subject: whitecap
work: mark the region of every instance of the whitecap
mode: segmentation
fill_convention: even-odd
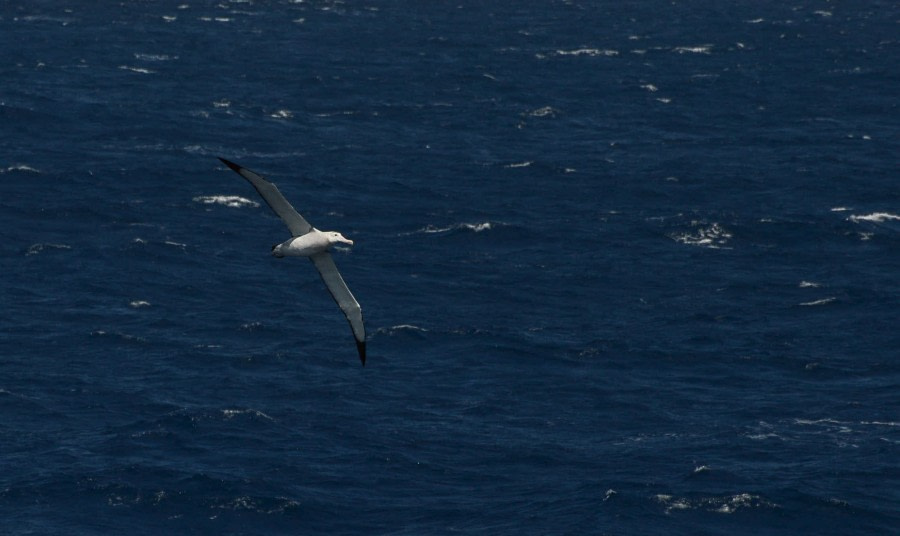
[[[801,306],[813,306],[824,305],[836,301],[836,297],[830,297],[808,302],[804,302],[799,304]]]
[[[283,109],[282,110],[278,110],[270,115],[270,117],[278,119],[288,119],[293,117],[293,113],[289,110]]]
[[[401,325],[396,325],[389,328],[378,328],[376,331],[377,334],[385,334],[391,336],[395,335],[401,332],[422,333],[428,332],[428,329],[413,325],[409,324],[399,324]]]
[[[410,330],[426,332],[429,330],[428,329],[417,326],[409,324],[403,324],[397,325],[388,329],[393,330]]]
[[[238,208],[246,206],[255,207],[259,207],[259,203],[243,197],[238,196],[218,195],[212,196],[200,196],[193,198],[193,201],[206,204],[218,204],[233,208]]]
[[[804,280],[800,282],[798,286],[801,288],[817,288],[821,286],[819,283],[812,282]]]
[[[617,50],[607,49],[582,48],[583,49],[567,50],[556,50],[556,54],[560,56],[587,56],[591,57],[602,56],[616,56],[620,54]]]
[[[701,226],[699,222],[691,222],[697,229],[693,232],[671,234],[670,237],[677,242],[688,245],[717,249],[724,248],[728,241],[732,236],[730,232],[723,227],[718,223],[714,223]]]
[[[741,508],[750,508],[763,505],[770,506],[772,505],[762,500],[759,496],[743,493],[721,499],[721,504],[715,511],[719,513],[723,513],[730,514]]]
[[[133,308],[137,308],[146,307],[150,306],[150,303],[146,301],[142,300],[134,300],[129,303],[129,306]]]
[[[744,436],[749,439],[758,441],[762,440],[771,439],[781,439],[780,435],[773,433],[761,433],[757,434],[751,434]]]
[[[134,53],[134,58],[145,61],[156,61],[154,62],[164,61],[177,60],[179,56],[171,56],[164,54],[154,54],[138,53]]]
[[[656,92],[658,91],[658,87],[652,84],[647,83],[649,84],[644,84],[640,86],[641,88],[646,90],[650,92]]]
[[[555,117],[558,112],[559,111],[550,106],[546,106],[530,111],[527,115],[534,117]]]
[[[120,69],[142,74],[155,74],[155,71],[149,69],[130,66],[125,65],[121,65],[117,67]]]
[[[191,154],[197,154],[206,155],[210,154],[210,150],[201,145],[188,145],[183,147],[183,150]]]
[[[681,54],[689,53],[700,54],[710,54],[712,49],[713,45],[707,44],[708,45],[690,46],[679,46],[672,49],[674,53],[675,52]]]
[[[223,415],[227,419],[231,419],[237,416],[244,415],[250,415],[256,417],[260,417],[270,421],[275,421],[272,417],[261,411],[249,408],[247,409],[227,409],[221,410]]]
[[[506,168],[520,168],[532,166],[531,165],[535,162],[531,161],[523,161],[525,162],[513,163],[505,165],[503,166]]]
[[[666,506],[664,511],[668,514],[673,510],[686,510],[692,508],[690,501],[684,498],[679,499],[667,494],[660,494],[656,496],[656,500]]]
[[[862,421],[858,424],[867,425],[881,426],[894,427],[900,427],[900,422],[886,421]]]
[[[866,215],[851,215],[848,220],[858,224],[860,221],[864,221],[880,223],[886,221],[891,221],[900,220],[900,216],[894,214],[883,212],[879,212]]]
[[[417,234],[422,233],[426,234],[445,233],[457,230],[461,230],[472,231],[478,233],[492,229],[495,224],[491,222],[485,222],[476,224],[466,223],[455,224],[445,227],[438,227],[430,225],[419,229],[413,233],[404,233],[407,234]]]
[[[41,253],[44,249],[59,249],[68,250],[72,249],[71,246],[63,244],[45,243],[38,243],[30,246],[25,254],[29,256],[34,255]]]
[[[674,497],[667,494],[656,495],[656,500],[665,506],[665,512],[669,514],[676,510],[703,510],[716,513],[731,514],[741,509],[778,506],[765,500],[759,496],[747,493],[734,494],[721,497],[711,497],[694,499]]]
[[[4,170],[0,170],[0,172],[19,172],[40,174],[41,172],[40,170],[24,164],[16,164],[18,165],[9,166]]]
[[[101,337],[105,338],[110,337],[116,338],[123,341],[134,342],[146,342],[146,339],[142,337],[119,332],[110,333],[104,330],[96,330],[89,333],[93,337]]]

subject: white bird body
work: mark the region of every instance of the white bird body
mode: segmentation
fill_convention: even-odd
[[[312,228],[308,233],[298,237],[293,237],[280,244],[273,246],[272,253],[275,257],[293,256],[310,257],[316,254],[328,250],[334,243],[342,243],[353,245],[352,241],[345,238],[338,232],[325,232]]]
[[[366,354],[365,329],[360,306],[347,287],[335,265],[329,250],[334,243],[343,243],[353,246],[353,241],[343,237],[340,233],[331,231],[324,232],[314,228],[297,212],[283,196],[275,185],[256,173],[224,159],[219,159],[229,167],[250,182],[276,214],[285,222],[292,234],[291,238],[272,247],[272,255],[277,257],[292,256],[308,257],[316,267],[330,293],[347,318],[353,332],[361,362],[365,366]]]

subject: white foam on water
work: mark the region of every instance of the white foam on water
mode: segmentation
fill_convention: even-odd
[[[689,53],[698,54],[710,54],[713,46],[714,45],[708,44],[707,45],[691,46],[679,46],[672,49],[674,53],[675,52],[681,54]]]
[[[146,61],[152,61],[156,62],[176,60],[180,57],[176,56],[172,56],[165,54],[156,54],[138,53],[134,53],[135,59]]]
[[[0,169],[0,173],[7,172],[20,172],[40,174],[41,172],[40,170],[24,164],[18,164],[7,167],[6,170]]]
[[[226,206],[232,208],[238,208],[247,206],[254,207],[260,207],[259,203],[240,196],[228,195],[214,195],[212,196],[202,196],[194,197],[192,201],[207,204],[216,204]]]
[[[229,420],[235,417],[243,415],[248,415],[256,417],[260,417],[270,421],[275,421],[272,417],[261,411],[249,408],[247,409],[227,409],[221,410],[224,417]]]
[[[399,324],[401,325],[396,325],[389,328],[378,328],[376,331],[377,334],[385,334],[391,336],[404,332],[421,333],[425,333],[430,330],[411,324]]]
[[[554,117],[558,112],[558,110],[550,106],[545,106],[531,111],[527,114],[532,117]]]
[[[269,115],[271,117],[277,119],[288,119],[293,117],[293,113],[289,110],[283,109],[282,110],[278,110]]]
[[[696,229],[692,232],[670,234],[670,237],[677,242],[688,245],[713,249],[718,249],[725,248],[729,240],[732,236],[730,232],[718,223],[707,224],[703,224],[699,222],[691,222]]]
[[[47,249],[72,250],[71,246],[65,244],[43,243],[38,243],[30,246],[26,253],[27,256],[36,255],[42,252]]]
[[[723,514],[732,514],[740,510],[759,508],[777,508],[777,505],[765,500],[761,496],[748,493],[737,493],[739,494],[697,498],[678,497],[668,494],[658,494],[654,498],[665,507],[665,513],[670,514],[677,511],[690,510],[699,510]]]
[[[885,212],[878,212],[866,215],[851,215],[848,219],[853,222],[856,223],[863,221],[879,223],[887,221],[895,221],[900,220],[900,215],[893,214]]]
[[[119,69],[142,74],[155,74],[155,71],[149,69],[124,65],[117,66]]]
[[[836,297],[830,297],[808,302],[804,302],[799,304],[801,306],[815,306],[828,304],[836,301]]]
[[[582,48],[581,49],[567,50],[556,50],[555,54],[559,56],[587,56],[591,57],[604,56],[609,57],[614,56],[618,56],[619,54],[618,50],[608,49]]]
[[[405,235],[422,233],[426,234],[445,233],[456,230],[467,230],[479,233],[493,228],[495,224],[491,222],[484,222],[482,223],[461,223],[443,227],[438,227],[430,225],[419,229],[413,233],[404,233]]]
[[[504,165],[505,168],[520,168],[532,166],[531,165],[535,162],[531,161],[523,161],[525,162],[506,164],[508,165]]]

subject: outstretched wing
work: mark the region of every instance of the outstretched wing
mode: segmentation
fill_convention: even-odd
[[[365,330],[360,306],[344,282],[335,264],[331,255],[327,250],[313,255],[310,258],[318,270],[324,282],[332,296],[349,321],[355,339],[362,364],[365,365],[366,354],[365,337]]]
[[[256,173],[220,157],[222,162],[250,182],[270,207],[285,223],[294,237],[300,236],[308,233],[313,228],[291,205],[280,192],[275,185]]]

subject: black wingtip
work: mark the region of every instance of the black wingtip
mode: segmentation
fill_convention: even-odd
[[[239,173],[242,168],[242,167],[230,161],[220,157],[218,157],[218,159],[231,169],[234,171]]]
[[[365,341],[361,342],[357,341],[357,346],[362,366],[365,366],[366,356],[366,345]]]

